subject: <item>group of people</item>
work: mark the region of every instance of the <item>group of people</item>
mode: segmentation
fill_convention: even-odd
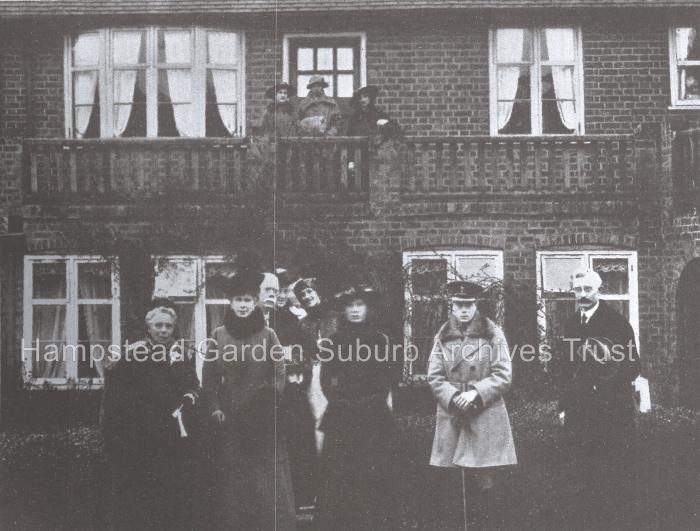
[[[155,301],[145,319],[147,338],[131,347],[149,354],[138,363],[128,354],[109,371],[105,386],[103,427],[113,489],[111,521],[114,529],[196,529],[295,530],[299,507],[313,508],[314,529],[360,531],[397,529],[400,444],[391,400],[401,369],[389,355],[391,339],[377,326],[378,293],[367,285],[352,285],[330,297],[323,297],[315,278],[292,279],[283,269],[272,273],[239,272],[228,281],[229,305],[222,325],[214,330],[204,361],[200,386],[192,352],[184,352],[177,340],[177,313],[167,301]],[[437,401],[436,428],[429,462],[439,477],[439,488],[425,493],[426,503],[433,505],[431,529],[454,529],[455,517],[471,529],[500,529],[504,503],[498,479],[502,470],[518,463],[505,398],[512,381],[512,358],[504,333],[498,325],[478,310],[484,291],[479,284],[453,280],[446,287],[450,316],[437,332],[429,360],[428,383]],[[618,511],[625,492],[615,492],[604,467],[611,466],[622,476],[633,435],[633,382],[640,370],[633,332],[627,320],[599,298],[600,276],[592,270],[576,272],[572,279],[577,308],[566,327],[568,350],[557,359],[561,417],[567,428],[573,481],[584,481],[595,490],[596,510]],[[629,348],[623,360],[613,356],[620,344]],[[205,460],[194,458],[203,447]],[[152,355],[160,348],[166,356]]]
[[[260,129],[262,134],[272,137],[321,136],[361,136],[391,138],[399,134],[399,125],[375,104],[379,91],[375,85],[364,86],[355,92],[350,101],[350,113],[344,113],[336,99],[325,94],[328,84],[322,76],[312,76],[307,83],[308,94],[302,98],[297,98],[296,87],[285,82],[269,87],[265,97],[270,100],[261,122]]]

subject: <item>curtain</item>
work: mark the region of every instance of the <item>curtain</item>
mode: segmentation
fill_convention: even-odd
[[[73,91],[75,123],[75,138],[83,138],[87,130],[94,107],[97,84],[97,71],[79,71],[74,73],[73,82]]]
[[[123,134],[127,126],[131,112],[138,70],[118,70],[114,69],[114,87],[115,115],[114,134],[118,137]],[[113,56],[115,65],[138,65],[139,57],[142,44],[142,32],[118,32],[113,35]]]
[[[552,66],[552,75],[555,95],[560,118],[564,126],[568,129],[578,130],[578,117],[576,111],[574,91],[573,66]],[[574,62],[575,58],[575,42],[573,28],[555,28],[545,29],[546,43],[550,61]]]
[[[79,309],[79,318],[84,322],[86,337],[80,337],[80,343],[84,345],[90,355],[92,364],[100,378],[104,378],[104,361],[108,355],[106,350],[112,340],[112,308],[111,304],[80,304]],[[79,268],[78,299],[103,299],[108,293],[111,300],[111,268],[105,268],[100,264],[90,264]],[[91,345],[100,345],[104,348],[105,352],[98,348],[91,350]],[[83,329],[79,325],[79,334]]]
[[[59,304],[57,305],[34,305],[33,310],[33,333],[32,342],[38,338],[40,344],[32,346],[39,349],[33,353],[34,359],[32,376],[36,378],[67,378],[66,360],[63,354],[63,349],[66,340],[65,329],[66,307]],[[44,351],[44,347],[50,347],[50,353]]]
[[[167,77],[169,94],[172,104],[176,127],[180,136],[185,137],[192,137],[197,136],[197,128],[191,114],[192,104],[192,92],[191,69],[167,69]],[[164,32],[165,55],[166,63],[187,63],[191,62],[190,34],[180,31],[168,32]]]
[[[697,34],[696,30],[694,28],[686,27],[684,28],[676,28],[676,49],[677,61],[683,61],[688,59],[691,46],[695,41]],[[681,67],[680,72],[679,84],[680,90],[680,99],[686,99],[686,69]]]
[[[498,129],[502,129],[509,122],[518,88],[518,82],[520,75],[520,66],[506,67],[499,66],[497,71],[498,95]],[[497,34],[497,63],[522,62],[525,33],[525,29],[498,29]]]
[[[74,72],[73,80],[73,97],[75,120],[75,138],[83,138],[87,130],[94,107],[97,84],[97,70],[81,70]],[[73,50],[73,67],[97,67],[99,60],[99,36],[93,32],[76,36],[74,41]]]
[[[236,105],[237,100],[236,93],[236,70],[211,70],[216,100],[218,104],[218,110],[222,121],[226,129],[231,135],[235,134],[237,126]],[[235,62],[238,50],[236,37],[234,33],[210,32],[206,35],[208,39],[208,64],[231,64]],[[233,56],[234,61],[230,60]]]

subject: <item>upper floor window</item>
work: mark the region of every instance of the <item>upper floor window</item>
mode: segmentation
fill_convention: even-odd
[[[70,384],[88,387],[101,385],[104,377],[104,366],[120,352],[120,316],[118,275],[115,264],[100,257],[82,256],[27,256],[24,262],[24,340],[23,357],[25,382],[42,387],[47,384],[64,387]]]
[[[69,38],[66,47],[66,95],[67,136],[75,138],[113,137],[223,137],[244,135],[244,120],[243,39],[241,34],[215,29],[146,27],[120,29],[110,28],[84,32]]]
[[[288,35],[284,37],[285,61],[285,79],[296,85],[301,96],[306,95],[307,85],[312,76],[322,76],[329,85],[324,92],[329,96],[336,98],[350,98],[357,89],[366,84],[364,34],[329,34],[327,35]]]
[[[700,39],[698,34],[699,27],[675,27],[670,30],[670,77],[672,85],[671,89],[672,105],[677,106],[700,106]]]
[[[571,27],[532,28],[497,28],[491,32],[490,39],[491,134],[537,135],[546,134],[583,134],[583,106],[582,59],[580,29]]]

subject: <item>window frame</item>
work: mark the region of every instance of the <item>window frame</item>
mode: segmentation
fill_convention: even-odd
[[[516,25],[505,24],[490,27],[488,35],[489,91],[489,119],[490,135],[506,137],[519,136],[542,136],[546,137],[567,136],[578,136],[585,135],[585,111],[584,88],[583,53],[582,28],[580,24],[565,25],[567,24]],[[530,65],[530,92],[531,98],[530,107],[531,133],[507,134],[498,133],[498,98],[496,52],[496,35],[498,29],[525,29],[531,32],[532,38],[532,61]],[[578,128],[573,134],[549,133],[542,133],[541,71],[543,66],[556,66],[558,62],[550,60],[544,62],[541,58],[541,44],[540,39],[541,31],[545,29],[573,29],[575,33],[574,86],[575,101],[578,119]],[[571,64],[562,61],[562,66]]]
[[[48,304],[66,304],[65,326],[65,345],[78,345],[78,306],[86,301],[98,304],[106,304],[103,299],[80,299],[78,295],[78,264],[89,263],[107,263],[111,265],[111,279],[112,289],[111,306],[112,312],[111,316],[112,332],[111,345],[121,346],[121,330],[119,268],[117,258],[92,255],[28,255],[24,257],[23,272],[23,345],[33,349],[33,309],[35,305]],[[33,368],[32,364],[33,356],[26,357],[22,348],[23,379],[30,389],[43,389],[47,385],[54,389],[65,390],[77,387],[81,389],[100,389],[104,383],[104,379],[99,377],[87,378],[78,378],[78,363],[72,364],[68,359],[66,367],[67,376],[63,378],[36,378],[32,376]],[[33,264],[65,264],[66,282],[66,297],[59,299],[35,299],[33,295]]]
[[[447,283],[456,279],[457,259],[461,257],[487,257],[496,259],[496,267],[495,276],[502,281],[504,277],[504,254],[503,250],[485,249],[437,249],[426,251],[402,251],[402,258],[403,271],[407,279],[411,279],[411,267],[414,259],[429,258],[447,258],[448,263],[447,274]],[[427,375],[414,372],[411,360],[405,360],[403,370],[404,378],[408,380],[424,380]],[[412,315],[412,299],[408,283],[404,288],[404,304],[406,316]],[[412,344],[411,320],[407,318],[404,321],[404,338],[405,344]]]
[[[669,53],[671,108],[696,109],[700,108],[700,97],[690,100],[681,100],[679,97],[679,85],[680,81],[678,73],[679,67],[683,65],[700,67],[700,60],[687,60],[679,63],[677,54],[676,37],[676,29],[684,27],[689,27],[691,26],[678,24],[669,27]],[[696,29],[700,30],[700,24]]]
[[[283,66],[282,81],[294,84],[294,81],[290,81],[292,70],[291,66],[292,62],[291,53],[293,46],[292,40],[306,40],[310,41],[315,40],[322,41],[326,39],[330,41],[349,39],[359,39],[359,61],[358,65],[359,71],[355,74],[358,80],[359,84],[356,90],[367,85],[367,71],[366,50],[367,38],[365,32],[339,32],[335,33],[287,33],[283,35]],[[306,95],[306,87],[297,87],[298,94],[302,97]]]
[[[592,260],[603,258],[617,259],[626,258],[628,263],[628,291],[627,295],[600,293],[600,300],[621,300],[629,302],[629,322],[633,329],[638,348],[639,348],[639,308],[638,285],[638,251],[625,250],[586,249],[582,250],[558,250],[536,251],[537,305],[538,303],[537,321],[540,341],[545,341],[547,328],[546,315],[544,311],[544,305],[547,298],[544,291],[546,268],[544,257],[580,257],[581,264],[592,268]],[[574,295],[570,292],[560,292],[563,300],[567,294],[572,300]]]
[[[145,40],[146,65],[136,65],[132,68],[122,67],[116,70],[145,70],[146,96],[146,136],[129,138],[147,139],[154,138],[215,138],[206,136],[206,87],[208,70],[212,69],[235,70],[237,74],[238,133],[230,138],[243,138],[246,134],[246,34],[243,30],[209,26],[190,25],[182,26],[166,24],[158,25],[100,27],[64,36],[64,126],[66,138],[73,139],[74,106],[73,99],[73,72],[83,70],[96,70],[92,68],[73,66],[72,47],[75,35],[85,33],[98,33],[101,48],[99,56],[98,79],[100,122],[100,139],[110,139],[123,138],[114,136],[114,95],[113,34],[122,31],[143,31]],[[160,63],[158,55],[158,43],[159,31],[174,31],[189,31],[191,35],[191,61],[193,109],[192,114],[195,118],[199,135],[191,137],[172,137],[158,136],[158,72],[178,68],[183,65]],[[239,53],[234,62],[226,65],[212,65],[207,62],[208,31],[231,33],[238,38]]]
[[[206,264],[217,264],[232,263],[222,255],[158,255],[152,257],[155,263],[154,279],[158,272],[158,264],[170,262],[193,262],[195,266],[195,292],[192,296],[195,343],[196,347],[200,346],[204,340],[208,339],[207,330],[207,305],[230,305],[230,299],[208,299],[206,293]],[[202,368],[205,351],[196,356],[196,370],[200,383],[202,380]],[[180,301],[186,297],[176,297],[175,303]]]

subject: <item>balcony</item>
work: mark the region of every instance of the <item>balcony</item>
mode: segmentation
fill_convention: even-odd
[[[505,137],[408,138],[401,148],[401,196],[407,199],[461,195],[467,196],[542,195],[585,194],[589,197],[627,194],[636,192],[634,165],[634,144],[632,135],[604,136],[590,135],[584,136],[531,137],[527,136]]]
[[[258,140],[251,142],[240,139],[137,139],[79,140],[31,139],[24,142],[24,190],[26,203],[62,202],[114,203],[128,201],[181,198],[190,201],[232,201],[244,203],[254,197],[274,192],[287,199],[304,198],[308,201],[323,199],[334,201],[366,201],[368,189],[368,144],[366,138],[302,138],[274,143]]]
[[[632,135],[590,136],[518,137],[461,136],[457,137],[410,137],[378,147],[363,137],[291,138],[274,143],[261,139],[103,139],[93,140],[29,139],[24,142],[24,180],[25,202],[46,204],[58,202],[124,204],[145,200],[174,199],[191,203],[222,202],[229,204],[246,204],[251,198],[275,195],[279,201],[291,203],[351,205],[355,204],[404,205],[459,200],[465,202],[507,198],[536,199],[633,200],[637,195],[635,139]]]

